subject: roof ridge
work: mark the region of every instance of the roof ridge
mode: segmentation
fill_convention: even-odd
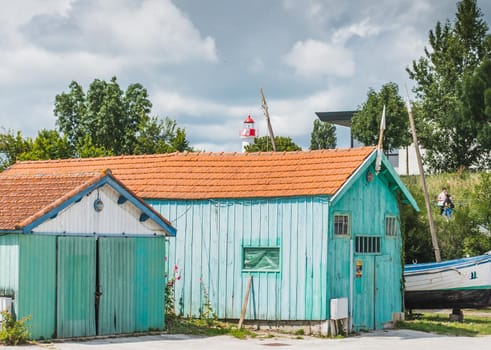
[[[102,172],[109,167],[113,171],[115,176],[142,198],[208,198],[282,196],[313,194],[334,194],[362,163],[376,152],[376,147],[362,147],[360,148],[341,148],[321,150],[311,150],[288,152],[256,152],[252,153],[222,152],[177,152],[164,154],[119,156],[52,161],[48,163],[44,162],[18,163],[0,175],[0,180],[10,174],[46,174],[56,176],[60,174],[89,175]],[[302,183],[319,184],[319,189],[315,191]],[[263,185],[268,180],[272,190],[267,190]],[[28,184],[30,177],[23,177]]]
[[[282,151],[276,152],[272,151],[248,152],[227,152],[223,151],[219,152],[207,152],[203,151],[189,152],[191,151],[165,153],[130,155],[107,156],[101,157],[74,158],[43,160],[37,160],[17,161],[16,163],[28,164],[59,163],[64,163],[68,162],[72,163],[91,161],[99,161],[104,162],[110,160],[130,159],[153,158],[180,156],[242,156],[265,155],[287,155],[298,154],[319,153],[342,152],[355,152],[366,149],[375,149],[375,146],[362,146],[364,147],[350,148],[341,148],[327,149],[311,150],[289,151]]]
[[[92,176],[92,177],[100,175],[104,175],[108,173],[111,174],[110,169],[105,169],[101,171],[90,171],[71,173],[40,173],[18,174],[17,173],[11,174],[7,172],[0,173],[0,179],[5,179],[12,178],[10,179],[21,178],[50,178],[71,177],[75,177]]]

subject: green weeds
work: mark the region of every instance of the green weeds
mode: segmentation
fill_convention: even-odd
[[[8,312],[2,312],[3,322],[0,331],[0,343],[3,343],[7,345],[17,345],[26,343],[29,338],[29,332],[26,323],[31,317],[25,317],[17,321],[12,314]]]
[[[491,310],[479,310],[478,314],[464,312],[464,322],[455,322],[449,321],[448,313],[426,313],[417,315],[414,319],[398,322],[396,326],[398,328],[409,329],[446,335],[463,336],[472,336],[491,335]]]

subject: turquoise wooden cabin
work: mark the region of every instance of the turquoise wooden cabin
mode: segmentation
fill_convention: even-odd
[[[109,172],[47,175],[23,174],[14,174],[7,170],[0,174],[0,297],[18,319],[29,316],[28,326],[32,339],[67,338],[142,332],[164,328],[164,275],[165,237],[175,235],[175,230],[168,221],[137,197]]]
[[[197,317],[206,312],[207,302],[220,319],[239,319],[250,275],[252,282],[245,320],[272,323],[304,323],[325,331],[327,321],[338,316],[339,310],[330,306],[347,299],[347,312],[352,330],[380,329],[390,324],[394,315],[403,311],[400,215],[400,205],[411,205],[418,211],[418,206],[386,158],[382,156],[380,173],[375,171],[377,152],[373,147],[303,152],[231,153],[181,153],[160,155],[99,158],[63,161],[63,169],[75,172],[110,168],[127,186],[179,229],[179,235],[168,239],[168,279],[175,278],[176,310],[180,315]],[[29,162],[16,164],[10,171],[27,172],[33,165]],[[42,166],[45,172],[53,171],[60,163],[47,161]]]

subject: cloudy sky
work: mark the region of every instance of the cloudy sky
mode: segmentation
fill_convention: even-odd
[[[268,134],[258,92],[261,86],[265,93],[275,134],[289,137],[304,148],[308,148],[315,112],[356,109],[365,99],[369,88],[379,89],[381,85],[390,81],[398,83],[402,91],[404,85],[413,86],[404,69],[414,60],[422,55],[428,33],[438,21],[453,20],[456,9],[456,0],[355,0],[349,1],[327,0],[70,0],[1,0],[0,25],[0,130],[20,130],[24,135],[33,136],[42,128],[54,128],[53,102],[56,95],[68,89],[69,82],[76,80],[86,89],[95,78],[108,80],[114,75],[123,89],[132,83],[140,83],[148,89],[153,106],[152,115],[174,118],[180,127],[185,127],[191,146],[206,151],[241,151],[239,133],[244,119],[251,113],[261,136]],[[484,13],[486,22],[491,25],[491,1],[479,0],[478,4]],[[338,146],[348,146],[341,135]]]

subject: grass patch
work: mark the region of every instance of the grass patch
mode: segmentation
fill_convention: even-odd
[[[239,339],[245,339],[249,337],[256,337],[255,333],[243,328],[239,329],[235,326],[227,323],[213,320],[177,318],[168,323],[167,328],[167,333],[172,334],[186,334],[206,336],[210,336],[229,335]]]
[[[472,336],[491,335],[491,310],[479,310],[479,315],[464,312],[464,322],[453,322],[449,321],[448,313],[428,313],[418,314],[414,319],[398,322],[396,327],[402,329],[407,329],[435,333],[444,335],[465,336]]]

